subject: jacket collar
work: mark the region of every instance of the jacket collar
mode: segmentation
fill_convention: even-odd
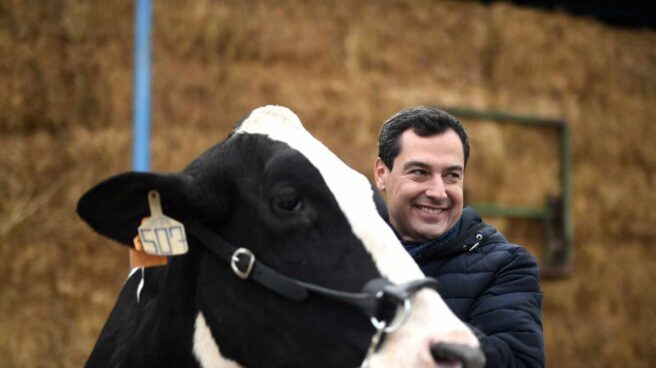
[[[433,249],[438,249],[443,246],[447,245],[457,238],[461,225],[460,219],[451,229],[437,238],[423,243],[418,242],[406,241],[401,240],[402,244],[408,253],[414,258],[418,257],[423,254],[426,250]]]
[[[500,235],[494,228],[484,223],[472,207],[468,206],[464,208],[460,221],[449,231],[436,239],[423,243],[401,242],[415,260],[419,263],[428,259],[442,258],[465,252],[473,251],[482,245],[492,236]],[[394,231],[398,238],[401,239],[400,234]]]

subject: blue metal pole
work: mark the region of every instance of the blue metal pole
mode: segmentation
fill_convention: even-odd
[[[133,169],[136,171],[150,171],[150,132],[151,92],[150,88],[151,82],[151,27],[152,11],[151,0],[136,0],[135,57],[134,95],[133,102],[133,122],[134,126],[133,133]]]

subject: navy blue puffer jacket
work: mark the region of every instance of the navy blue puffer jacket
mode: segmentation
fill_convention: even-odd
[[[542,294],[539,285],[539,271],[534,257],[522,247],[508,242],[503,235],[491,226],[484,223],[471,207],[465,207],[461,221],[459,233],[455,239],[439,246],[426,248],[413,257],[427,276],[437,278],[440,283],[439,293],[454,313],[471,327],[478,336],[487,359],[487,367],[541,367],[545,365],[543,334],[541,315]]]

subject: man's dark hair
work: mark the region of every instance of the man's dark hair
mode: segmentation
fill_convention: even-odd
[[[392,169],[394,160],[398,155],[400,151],[400,137],[406,130],[411,129],[419,136],[426,137],[443,133],[450,129],[454,130],[459,137],[463,145],[465,164],[466,165],[469,157],[470,149],[469,142],[467,134],[459,120],[453,116],[441,110],[434,108],[422,106],[418,106],[403,110],[390,117],[383,125],[379,137],[379,149],[378,156],[390,171]]]

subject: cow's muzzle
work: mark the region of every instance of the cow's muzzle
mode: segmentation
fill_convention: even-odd
[[[434,360],[439,365],[457,365],[457,362],[461,364],[462,368],[484,368],[486,360],[484,355],[480,348],[462,344],[443,342],[432,345],[430,350]]]

